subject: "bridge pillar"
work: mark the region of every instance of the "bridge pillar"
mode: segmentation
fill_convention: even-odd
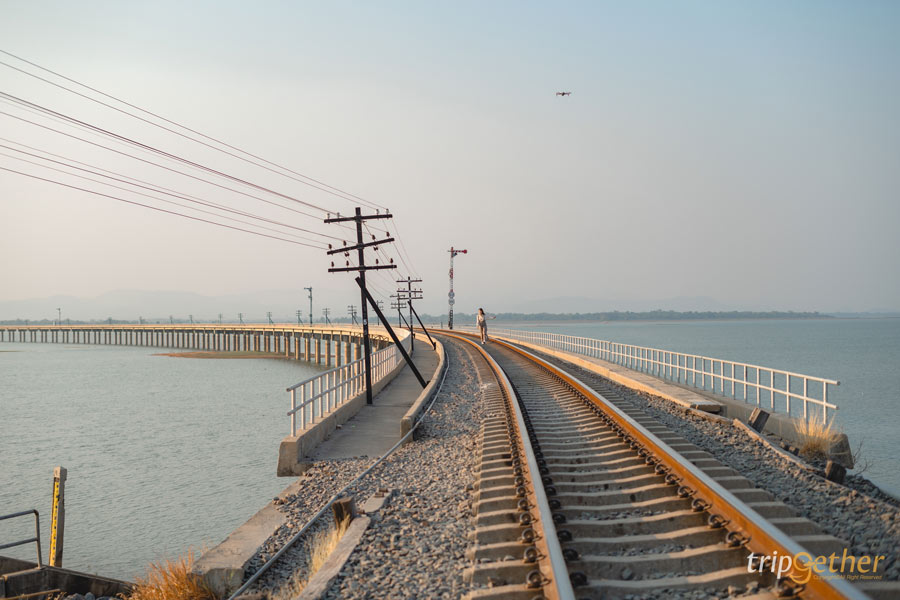
[[[329,334],[325,343],[325,357],[327,366],[332,366],[332,347],[333,335]]]

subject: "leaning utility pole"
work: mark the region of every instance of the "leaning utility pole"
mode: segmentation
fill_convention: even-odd
[[[326,307],[326,308],[323,309],[323,314],[326,324],[331,324],[329,317],[330,309]]]
[[[455,256],[458,254],[466,254],[468,250],[462,249],[455,249],[452,245],[449,251],[451,255],[450,260],[449,280],[450,286],[448,297],[448,306],[449,310],[448,319],[448,327],[451,331],[453,328],[453,306],[455,303],[455,294],[453,286],[454,270],[453,264]]]
[[[348,305],[348,315],[350,316],[352,325],[353,324],[358,324],[356,318],[357,313],[356,311],[356,307],[353,305]]]
[[[301,316],[302,312],[299,308],[296,312],[297,320],[298,320],[298,324],[302,324]]]
[[[239,320],[240,324],[244,324],[243,319],[243,315],[240,311],[238,314],[239,316]]]
[[[310,304],[309,315],[310,324],[312,327],[313,321],[313,298],[312,294],[313,288],[311,287],[302,288],[309,291],[309,300]]]
[[[349,267],[349,260],[345,261],[346,266],[334,268],[334,262],[328,272],[337,272],[358,271],[357,281],[361,289],[362,317],[364,344],[364,358],[367,404],[372,404],[371,361],[371,346],[369,336],[367,303],[366,270],[391,269],[396,268],[391,258],[391,264],[379,265],[377,258],[374,266],[366,266],[364,252],[365,248],[391,242],[394,239],[388,236],[383,240],[378,241],[372,235],[373,241],[369,242],[363,242],[363,221],[377,219],[389,219],[393,216],[389,213],[362,216],[361,207],[356,207],[354,217],[343,217],[327,218],[324,223],[338,223],[352,221],[356,224],[357,244],[354,246],[346,246],[346,241],[344,248],[332,249],[330,243],[327,254],[331,255],[341,253],[348,257],[351,250],[357,250],[357,267]],[[401,352],[406,352],[401,346]]]
[[[269,312],[267,312],[268,323],[270,324],[274,324],[273,320],[272,319],[272,314],[269,310]]]
[[[412,323],[413,317],[412,300],[422,298],[421,293],[421,289],[414,290],[411,283],[421,283],[422,279],[411,279],[409,276],[405,279],[396,280],[397,283],[403,283],[407,284],[407,289],[398,288],[397,293],[398,300],[405,300],[409,309],[409,317],[407,321],[409,327],[411,348],[414,348],[414,335]]]

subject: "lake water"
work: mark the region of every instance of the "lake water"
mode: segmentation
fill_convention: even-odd
[[[187,359],[152,355],[165,350],[134,347],[15,343],[0,343],[0,515],[35,508],[41,513],[43,555],[47,561],[53,467],[67,467],[64,566],[128,580],[143,573],[148,562],[215,545],[281,491],[291,480],[275,477],[278,445],[289,429],[287,387],[322,370],[303,362],[272,359]],[[33,536],[33,519],[22,518],[0,522],[0,544]],[[34,544],[1,552],[34,561]]]
[[[862,455],[871,465],[864,475],[896,493],[900,490],[900,399],[900,319],[817,319],[809,320],[683,321],[643,322],[598,322],[510,323],[490,320],[489,326],[566,334],[708,356],[787,370],[841,381],[840,386],[829,391],[829,400],[839,406],[834,423],[847,434],[853,449],[862,441]]]

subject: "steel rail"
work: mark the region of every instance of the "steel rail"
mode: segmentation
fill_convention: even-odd
[[[792,570],[805,575],[806,570],[814,572],[811,560],[805,559],[812,554],[769,522],[762,516],[640,424],[576,377],[535,355],[512,344],[494,339],[493,343],[509,349],[550,372],[601,409],[625,432],[626,441],[629,437],[658,458],[663,465],[678,478],[677,484],[692,486],[692,495],[709,503],[708,513],[715,509],[728,521],[728,529],[741,533],[747,547],[755,553],[770,554],[775,551],[782,555],[789,555],[806,565],[801,573],[792,564]],[[865,600],[869,597],[844,579],[828,579],[812,576],[803,590],[804,597],[828,599],[845,598],[851,600]]]
[[[503,370],[493,357],[478,344],[467,338],[458,335],[443,333],[449,337],[452,337],[470,344],[480,352],[490,366],[508,397],[510,406],[515,418],[516,427],[518,432],[518,440],[522,448],[534,499],[534,504],[538,512],[538,519],[532,522],[532,526],[539,522],[542,534],[535,540],[544,546],[549,565],[550,573],[549,582],[552,587],[550,597],[559,600],[574,600],[576,596],[570,580],[567,566],[558,537],[548,499],[541,481],[540,470],[529,437],[522,410],[518,402],[518,396],[514,387]]]
[[[245,591],[286,552],[289,548],[295,544],[318,519],[322,517],[331,506],[351,487],[368,474],[377,466],[395,452],[405,441],[411,437],[424,420],[424,418],[430,411],[441,391],[447,374],[450,369],[450,362],[449,355],[444,354],[446,364],[441,379],[428,406],[412,428],[393,446],[367,468],[332,496],[330,500],[290,539],[268,560],[237,590],[229,596],[226,600],[234,600]]]

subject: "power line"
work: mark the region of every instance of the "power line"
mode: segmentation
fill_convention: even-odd
[[[137,185],[130,182],[136,182],[150,186],[154,191],[167,192],[183,199],[190,199],[194,201],[248,217],[319,236],[335,239],[331,236],[315,231],[256,215],[252,213],[205,200],[196,196],[178,191],[117,172],[80,161],[25,144],[21,142],[0,137],[0,141],[11,143],[75,164],[92,168],[97,172],[84,169],[94,174],[115,179],[117,178],[102,173],[112,174],[130,181],[122,181],[131,185]],[[38,155],[31,155],[52,162],[57,162]],[[18,149],[6,147],[12,150],[26,154],[30,154]],[[71,168],[79,169],[71,164],[59,163]]]
[[[5,112],[0,111],[1,114],[21,121],[92,145],[157,167],[201,182],[251,198],[318,220],[321,217],[267,200],[258,196],[216,183],[207,179],[193,175],[133,155],[77,136],[24,118],[20,116]],[[11,99],[0,97],[0,101],[13,105],[22,110],[71,126],[73,125],[70,119],[60,114],[51,114],[50,109],[37,109],[21,103],[28,101],[17,102],[18,99],[13,96],[6,94]],[[331,239],[342,239],[335,236],[321,233],[302,228],[296,228],[309,233]],[[87,127],[87,132],[100,137],[104,134]],[[129,142],[112,137],[112,140],[128,147]],[[338,223],[339,227],[351,230],[353,228],[343,223]],[[43,150],[38,150],[52,156],[59,156]],[[21,145],[27,148],[28,146],[19,142],[13,142]],[[153,151],[138,147],[140,149],[151,153]],[[163,190],[162,186],[156,186]]]
[[[229,174],[155,147],[80,120],[70,116],[1,91],[0,95],[22,105],[32,107],[51,115],[62,118],[69,122],[106,135],[112,138],[129,143],[140,148],[153,152],[170,159],[219,176],[233,181],[292,201],[320,211],[324,213],[335,212],[335,210],[322,207],[282,193]]]
[[[54,128],[1,110],[0,115],[4,115],[36,126],[86,143],[144,163],[152,165],[165,170],[233,192],[277,207],[309,217],[318,219],[318,217],[289,206],[285,206],[276,202],[223,185],[214,182],[140,157],[104,145]],[[335,236],[316,232],[309,230],[303,230],[322,237],[337,240],[342,239]]]
[[[275,229],[252,223],[217,213],[181,204],[177,202],[154,196],[80,175],[38,163],[33,161],[10,155],[0,152],[0,156],[4,156],[43,168],[103,185],[162,202],[213,216],[235,222],[266,230],[315,243],[317,248],[324,248],[324,245],[313,240]]]
[[[70,89],[66,87],[5,63],[0,63],[15,70],[60,88],[148,123],[214,149],[307,185],[347,200],[356,200],[372,207],[386,209],[385,207],[285,167],[193,129],[92,87],[4,50],[0,49],[0,52],[32,66],[127,106],[133,108],[167,123],[174,125],[204,138],[278,168],[330,189],[330,191],[276,171],[210,145],[133,114]]]
[[[398,254],[409,272],[417,278],[420,277],[416,269],[412,265],[412,259],[406,249],[402,237],[399,233],[399,229],[395,220],[394,223],[394,227],[396,231],[396,237],[398,241]],[[406,258],[410,260],[408,264],[403,258],[403,254],[406,254]]]
[[[278,225],[283,227],[304,230],[288,224],[257,216],[221,205],[185,196],[148,185],[142,185],[122,179],[41,156],[2,144],[0,147],[57,164],[107,178],[140,188],[167,195],[194,203]],[[0,152],[0,155],[68,175],[104,185],[171,204],[253,226],[314,243],[324,246],[322,242],[260,225],[251,223],[216,213],[184,205],[130,189],[80,175],[45,165],[37,162],[6,154]]]
[[[321,249],[322,246],[291,240],[232,226],[185,214],[121,198],[93,190],[76,186],[58,181],[0,166],[0,170],[17,174],[69,188],[93,194],[134,205],[169,214],[226,228],[268,238],[304,246]]]

